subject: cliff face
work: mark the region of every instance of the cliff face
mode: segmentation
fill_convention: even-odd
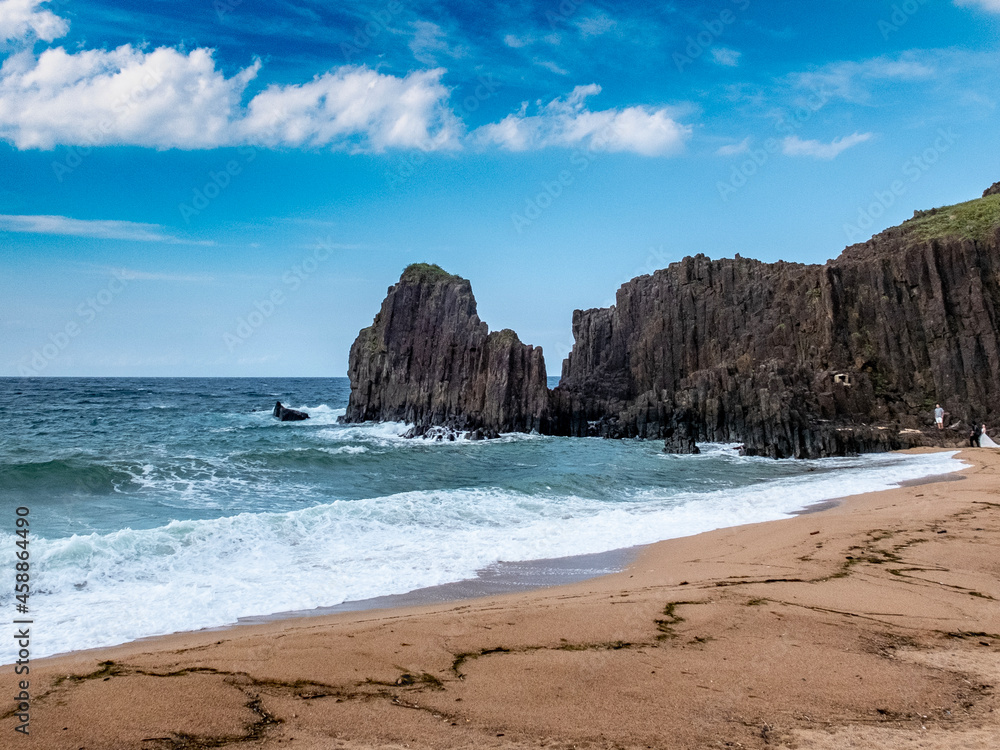
[[[362,331],[350,352],[351,398],[345,421],[403,420],[424,428],[434,425],[502,431],[536,430],[557,435],[656,438],[672,452],[693,452],[696,441],[743,443],[750,455],[814,457],[960,442],[966,433],[928,431],[932,409],[940,402],[949,413],[948,422],[1000,422],[1000,193],[987,191],[986,197],[957,206],[916,213],[913,219],[849,249],[827,265],[767,264],[739,257],[713,261],[704,256],[692,257],[621,286],[614,307],[573,313],[574,348],[564,363],[560,387],[548,393],[541,350],[522,344],[511,330],[491,334],[479,318],[469,282],[430,265],[411,266],[390,290],[372,326]]]
[[[528,431],[542,428],[548,401],[545,367],[541,349],[522,344],[514,332],[507,330],[491,333],[479,317],[469,280],[448,274],[436,266],[417,264],[406,269],[397,284],[391,287],[371,327],[362,330],[351,349],[349,363],[351,391],[345,422],[380,421],[403,421],[414,424],[420,430],[439,425],[468,430],[505,431]]]
[[[563,379],[553,395],[554,432],[571,435],[597,434],[668,439],[668,449],[683,451],[694,440],[744,443],[752,455],[809,457],[900,448],[928,442],[919,431],[939,401],[956,421],[1000,418],[1000,235],[991,218],[998,205],[986,207],[989,220],[975,224],[948,209],[932,212],[853,247],[826,265],[766,264],[742,258],[714,261],[699,255],[625,284],[618,292],[615,307],[574,313],[575,347],[563,367]],[[969,236],[935,234],[957,222]]]

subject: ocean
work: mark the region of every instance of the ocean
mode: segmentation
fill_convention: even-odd
[[[892,487],[901,481],[956,471],[964,466],[950,452],[918,456],[880,455],[810,461],[745,458],[725,446],[705,446],[701,456],[666,456],[661,442],[510,435],[488,442],[406,440],[404,424],[339,425],[349,394],[348,379],[244,379],[57,378],[4,380],[0,405],[0,583],[0,612],[33,619],[32,657],[121,643],[143,637],[231,624],[242,618],[327,607],[472,578],[501,564],[604,552],[739,524],[778,519],[823,500]],[[16,508],[28,508],[31,589],[28,615],[15,614]],[[276,400],[312,415],[308,421],[280,423],[270,415]],[[16,660],[14,641],[0,639],[0,665]]]

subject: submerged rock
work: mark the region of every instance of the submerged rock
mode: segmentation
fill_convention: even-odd
[[[272,415],[282,421],[299,421],[309,419],[309,414],[283,406],[279,400],[273,410]]]

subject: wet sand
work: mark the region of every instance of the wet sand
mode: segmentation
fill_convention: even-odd
[[[556,587],[389,609],[369,609],[175,635],[32,662],[30,738],[13,732],[16,680],[9,667],[0,678],[0,747],[66,750],[201,748],[782,748],[991,749],[998,747],[1000,720],[995,687],[1000,676],[1000,452],[969,448],[959,456],[972,465],[959,481],[938,481],[848,498],[831,507],[780,521],[730,528],[650,545],[622,572]]]
[[[516,592],[524,592],[582,581],[621,571],[634,561],[644,546],[612,550],[607,552],[518,562],[500,562],[479,571],[476,578],[417,589],[403,594],[383,596],[344,602],[335,606],[241,618],[238,624],[250,624],[339,613],[407,607],[450,602]],[[228,626],[216,630],[229,630]]]

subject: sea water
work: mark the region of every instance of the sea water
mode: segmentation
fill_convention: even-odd
[[[326,607],[470,578],[493,564],[602,552],[733,525],[781,518],[819,501],[892,487],[900,481],[955,471],[963,467],[950,452],[918,456],[882,455],[808,461],[745,458],[725,446],[707,446],[699,456],[666,456],[659,441],[558,438],[518,434],[484,442],[408,440],[405,424],[340,425],[349,393],[347,379],[59,379],[0,379],[0,615],[15,619],[14,577],[16,508],[28,508],[33,657],[120,643],[147,636],[230,624],[242,617]],[[270,415],[276,400],[312,415],[308,421],[280,423]],[[0,640],[0,664],[15,661],[15,643]]]

